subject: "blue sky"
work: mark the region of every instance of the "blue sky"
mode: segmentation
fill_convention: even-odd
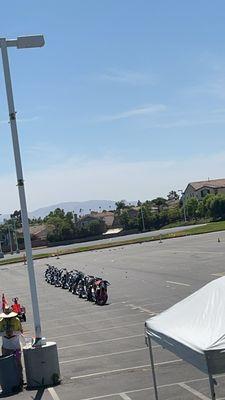
[[[166,196],[170,190],[184,189],[190,181],[225,177],[225,5],[224,1],[132,0],[66,0],[62,2],[49,0],[34,2],[23,0],[19,2],[8,1],[2,4],[1,36],[11,38],[19,36],[40,33],[45,34],[46,46],[40,49],[18,50],[10,48],[10,59],[29,210],[63,201],[79,201],[91,199],[133,200],[138,199],[145,200],[161,195]],[[0,208],[4,213],[18,207],[15,173],[2,71],[0,64],[0,185],[5,189],[1,195]]]

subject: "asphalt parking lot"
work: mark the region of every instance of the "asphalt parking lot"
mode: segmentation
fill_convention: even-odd
[[[96,400],[100,399],[119,400],[154,400],[154,393],[149,360],[149,354],[144,342],[144,323],[146,319],[162,311],[190,294],[212,280],[225,274],[225,232],[166,240],[162,243],[151,242],[64,256],[50,259],[52,264],[61,267],[80,269],[88,273],[102,276],[111,282],[108,305],[100,307],[79,298],[60,288],[55,288],[44,281],[45,260],[36,260],[35,264],[43,334],[48,340],[57,342],[62,380],[62,385],[42,391],[24,391],[13,398],[24,400]],[[154,344],[154,351],[157,379],[159,387],[159,400],[182,399],[186,400],[209,399],[208,378],[195,368],[179,359],[173,354]],[[26,266],[18,264],[0,267],[0,296],[3,291],[9,299],[17,295],[26,306],[28,311],[28,322],[24,324],[25,336],[33,336],[33,329]],[[219,399],[225,399],[225,379],[221,375],[217,380],[216,392]]]

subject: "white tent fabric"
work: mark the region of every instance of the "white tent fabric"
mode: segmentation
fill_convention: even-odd
[[[161,333],[194,350],[200,353],[212,350],[225,350],[225,276],[211,282],[199,290],[160,314],[147,320],[146,325],[147,330]]]
[[[203,372],[208,374],[212,400],[216,399],[214,387],[215,381],[212,375],[225,373],[225,276],[211,282],[199,290],[160,314],[147,320],[145,324],[146,328],[146,336],[149,348],[155,394],[155,399],[158,400],[158,394],[151,340],[152,339],[158,343],[163,347],[174,353],[179,357],[198,368]]]

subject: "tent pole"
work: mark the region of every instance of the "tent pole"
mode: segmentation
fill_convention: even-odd
[[[152,371],[153,380],[155,395],[155,400],[158,400],[158,394],[156,378],[155,371],[153,355],[153,353],[151,341],[150,335],[147,333],[149,349],[150,358]]]
[[[210,356],[208,352],[205,352],[206,362],[208,373],[209,382],[211,394],[211,398],[212,400],[216,400],[216,396],[214,388],[214,380],[212,375],[210,371],[211,371],[210,366]]]
[[[216,400],[216,397],[214,387],[214,383],[212,375],[210,373],[208,374],[209,378],[209,381],[211,393],[211,396],[212,400]]]

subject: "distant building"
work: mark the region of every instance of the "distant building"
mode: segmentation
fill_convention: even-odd
[[[182,196],[184,200],[187,200],[194,197],[198,199],[199,200],[203,199],[207,194],[225,194],[225,179],[217,179],[213,180],[210,180],[194,182],[189,183]]]
[[[99,220],[103,220],[105,223],[107,228],[111,228],[113,224],[114,218],[114,213],[109,211],[105,211],[99,212],[91,211],[91,213],[82,217],[81,216],[80,223],[82,223],[84,225],[89,223],[93,221]]]
[[[47,228],[45,224],[40,224],[38,225],[30,225],[30,233],[32,241],[36,241],[34,240],[41,241],[46,241],[47,237]],[[17,231],[18,238],[19,237],[23,237],[23,232],[22,228],[18,228]]]

